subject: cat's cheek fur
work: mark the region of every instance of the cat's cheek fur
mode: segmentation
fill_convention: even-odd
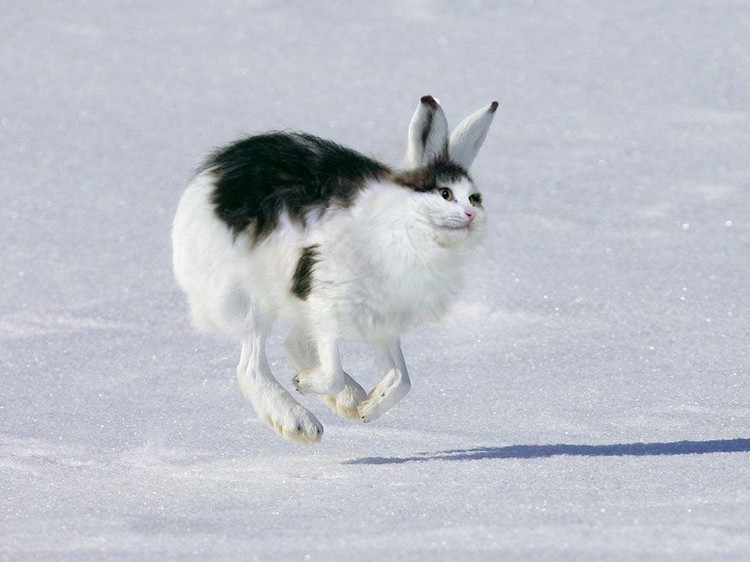
[[[434,193],[419,194],[418,207],[414,214],[421,217],[422,221],[430,224],[430,238],[441,248],[460,251],[464,247],[472,246],[481,240],[484,231],[486,219],[484,209],[468,204],[468,198],[473,189],[473,185],[454,186],[456,196],[466,200],[465,204],[454,201],[448,202],[439,197]],[[464,210],[469,207],[474,214],[474,219],[469,221]]]

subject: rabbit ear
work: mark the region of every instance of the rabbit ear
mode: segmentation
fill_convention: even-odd
[[[451,160],[468,170],[484,141],[488,130],[491,124],[498,106],[498,102],[494,101],[488,105],[466,117],[454,130],[450,136],[448,149]]]
[[[431,96],[427,95],[422,97],[409,125],[407,154],[406,158],[408,167],[419,167],[441,157],[447,156],[448,138],[448,126],[446,117],[437,100]]]

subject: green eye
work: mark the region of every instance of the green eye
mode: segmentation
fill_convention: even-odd
[[[469,202],[473,205],[476,206],[480,206],[482,203],[482,198],[481,194],[477,193],[474,193],[476,194],[472,194],[469,198]]]
[[[451,190],[448,188],[441,188],[440,187],[439,192],[442,198],[449,201],[453,199],[453,195]]]

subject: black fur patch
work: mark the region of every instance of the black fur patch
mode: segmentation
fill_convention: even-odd
[[[308,297],[312,289],[312,275],[314,267],[319,259],[318,245],[312,245],[304,248],[298,261],[292,280],[292,293],[304,301]]]
[[[347,207],[367,181],[385,178],[390,174],[389,168],[357,152],[309,134],[285,132],[275,132],[247,138],[217,151],[210,157],[201,170],[211,170],[216,176],[216,185],[212,198],[217,216],[237,235],[250,227],[257,242],[275,229],[282,210],[286,210],[292,220],[304,224],[305,213],[316,207],[326,208],[333,203]]]
[[[459,165],[449,160],[444,159],[440,159],[423,167],[393,174],[392,179],[394,182],[418,192],[427,192],[437,190],[440,186],[466,179],[470,181],[472,180],[465,169]]]
[[[431,130],[434,119],[434,112],[429,112],[427,116],[427,121],[424,126],[422,130],[421,139],[421,143],[422,147],[425,147]]]

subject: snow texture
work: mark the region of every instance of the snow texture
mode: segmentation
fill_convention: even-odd
[[[0,25],[0,343],[2,354],[0,408],[0,557],[4,560],[747,560],[750,556],[750,304],[750,6],[746,1],[644,0],[334,2],[41,0],[3,3]],[[171,273],[169,231],[177,199],[206,152],[247,133],[290,128],[316,133],[396,164],[403,158],[408,121],[421,95],[438,95],[451,122],[496,98],[502,104],[473,170],[491,219],[485,246],[472,263],[466,292],[444,323],[419,329],[403,339],[413,392],[386,416],[368,425],[338,420],[313,397],[302,398],[327,427],[322,444],[309,448],[281,440],[258,421],[235,385],[239,346],[195,333]],[[344,348],[344,367],[367,386],[379,377],[364,347]],[[277,333],[269,348],[273,368],[287,387],[292,374]]]

